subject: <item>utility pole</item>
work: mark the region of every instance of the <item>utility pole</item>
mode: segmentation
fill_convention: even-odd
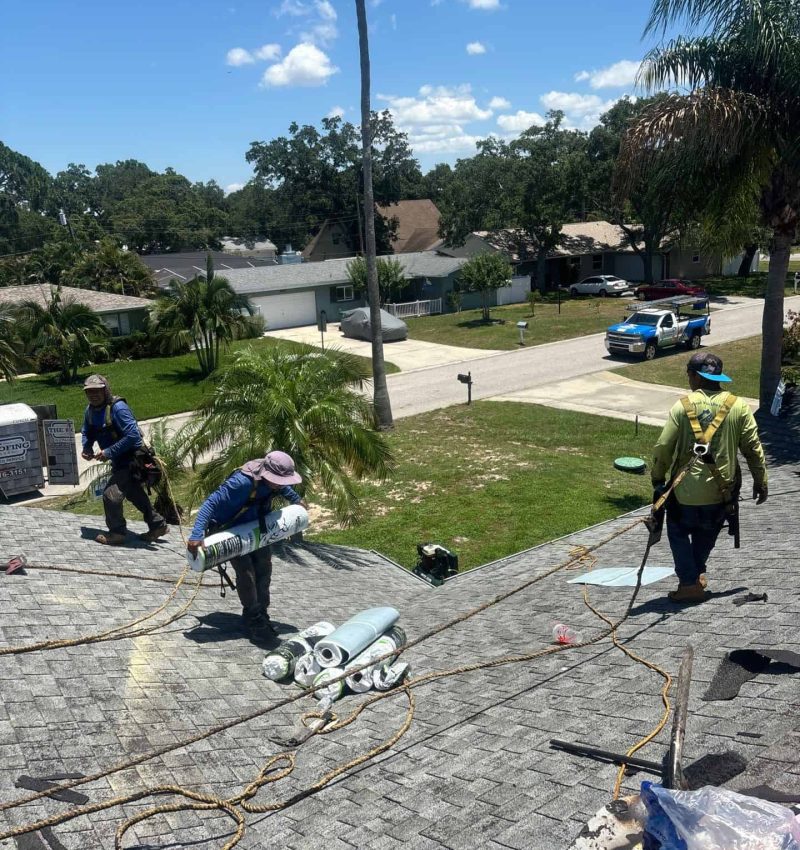
[[[370,65],[365,0],[355,0],[358,24],[361,74],[361,117],[363,174],[364,190],[363,194],[367,279],[372,340],[372,353],[374,405],[378,428],[385,431],[394,427],[386,377],[380,311],[380,297],[377,272],[373,185],[372,178],[372,141],[370,95]]]

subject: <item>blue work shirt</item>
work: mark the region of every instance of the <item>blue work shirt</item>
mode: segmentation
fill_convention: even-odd
[[[143,438],[134,415],[125,401],[119,400],[111,406],[111,427],[106,427],[106,406],[99,408],[88,405],[85,412],[82,430],[82,443],[84,452],[94,452],[95,441],[103,451],[115,470],[128,465],[132,459],[134,451],[143,444]]]
[[[226,525],[235,518],[237,523],[258,520],[260,508],[265,514],[270,512],[273,498],[277,494],[293,505],[301,502],[301,497],[291,486],[285,486],[276,491],[272,490],[266,482],[259,481],[256,487],[254,498],[250,506],[243,510],[253,490],[253,480],[238,469],[227,480],[204,501],[199,510],[190,536],[190,540],[203,540],[210,526],[218,527]]]

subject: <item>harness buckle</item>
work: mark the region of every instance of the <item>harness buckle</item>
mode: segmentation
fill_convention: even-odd
[[[709,443],[703,443],[695,442],[693,446],[693,453],[697,458],[704,459],[710,457],[710,450],[711,448]]]

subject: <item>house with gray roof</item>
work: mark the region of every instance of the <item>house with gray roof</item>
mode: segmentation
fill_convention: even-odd
[[[259,313],[264,316],[269,330],[315,324],[321,311],[325,311],[327,320],[338,321],[342,313],[366,305],[363,296],[355,291],[350,281],[347,269],[353,257],[322,261],[229,270],[224,273],[236,292],[248,296]],[[446,309],[446,295],[455,287],[458,272],[467,259],[444,256],[433,252],[413,252],[389,257],[401,263],[408,284],[400,299],[404,301],[442,299],[442,309]]]
[[[110,332],[114,336],[124,336],[142,327],[148,310],[154,303],[147,299],[88,289],[60,286],[63,299],[70,298],[87,306],[99,315]],[[25,301],[32,300],[43,306],[47,304],[55,287],[36,284],[0,288],[0,304],[18,304]]]

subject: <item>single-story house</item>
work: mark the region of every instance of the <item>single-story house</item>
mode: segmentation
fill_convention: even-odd
[[[568,223],[562,227],[562,243],[548,255],[546,279],[549,286],[566,285],[595,274],[612,274],[629,281],[641,281],[645,279],[643,259],[631,246],[627,236],[621,227],[606,221]],[[711,275],[736,274],[741,257],[727,258],[665,241],[660,252],[652,258],[653,279],[675,278],[694,279]],[[442,246],[437,250],[450,256],[469,257],[486,252],[503,252],[515,267],[516,274],[536,274],[536,247],[517,232],[510,230],[492,231],[477,231],[468,235],[463,245],[453,248]],[[752,271],[758,269],[758,254],[753,261]]]
[[[348,276],[347,269],[352,257],[324,261],[231,270],[225,274],[235,291],[248,296],[259,313],[263,315],[270,330],[314,324],[324,309],[328,321],[338,321],[341,313],[365,305],[365,298],[355,292]],[[439,255],[434,252],[415,252],[391,257],[401,262],[408,284],[397,301],[409,301],[442,299],[442,311],[448,310],[447,294],[453,290],[458,272],[466,260]],[[474,294],[464,295],[463,307],[477,307],[480,303],[480,296]]]
[[[406,200],[386,205],[376,205],[376,212],[386,220],[396,219],[395,235],[392,241],[392,253],[397,254],[415,253],[434,250],[442,244],[439,234],[440,213],[434,202],[428,198],[417,200]],[[352,244],[352,228],[344,226],[335,220],[326,220],[302,252],[304,261],[313,262],[355,256],[361,249],[360,244]]]
[[[61,286],[62,298],[71,298],[85,305],[98,314],[113,336],[124,336],[142,327],[148,311],[153,302],[147,299],[99,291]],[[52,287],[48,285],[33,284],[0,288],[0,304],[16,304],[24,301],[33,300],[44,306],[49,302]]]
[[[208,252],[199,251],[195,252],[187,252],[141,255],[140,259],[151,271],[154,281],[161,290],[168,288],[171,280],[185,282],[197,276],[205,276]],[[214,263],[215,272],[225,277],[229,271],[234,269],[259,267],[276,264],[275,254],[261,256],[232,254],[221,252],[210,252]]]

